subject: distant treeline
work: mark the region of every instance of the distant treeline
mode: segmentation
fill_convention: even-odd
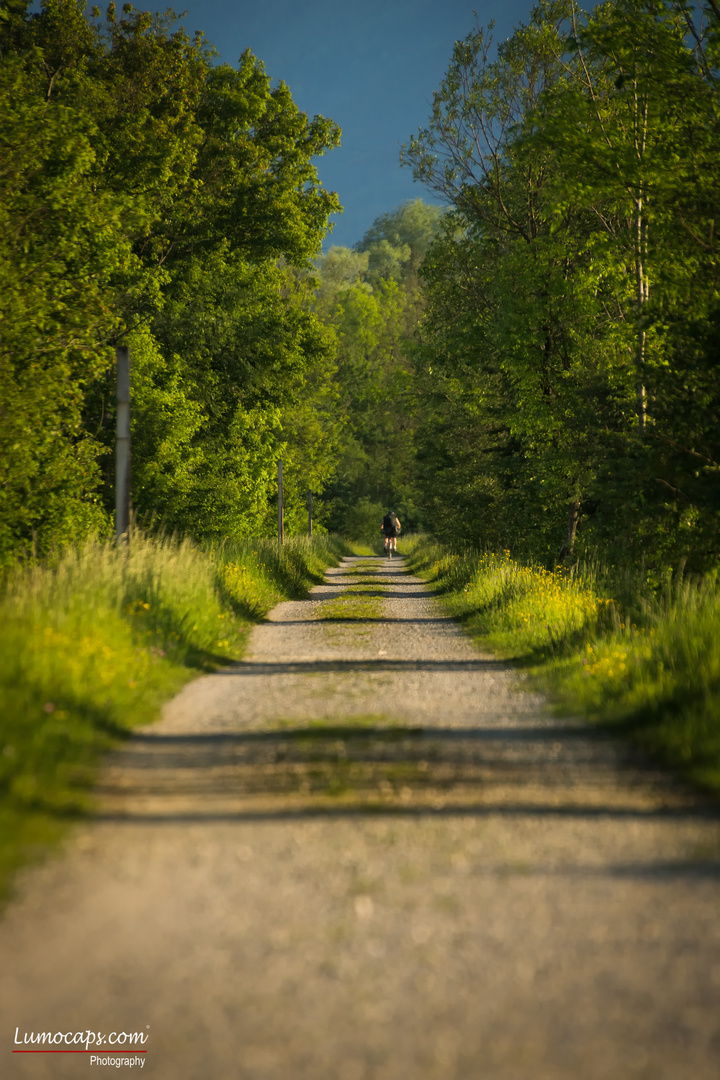
[[[317,492],[320,524],[359,537],[376,533],[380,514],[392,506],[407,525],[484,547],[509,548],[549,560],[587,553],[659,566],[684,559],[697,570],[717,562],[720,518],[720,266],[716,224],[720,215],[720,7],[659,0],[612,0],[584,14],[568,0],[542,3],[498,50],[480,26],[457,44],[427,125],[402,151],[403,162],[447,205],[445,209],[416,200],[380,217],[357,246],[318,252],[338,199],[319,185],[312,159],[340,141],[336,124],[298,112],[284,83],[275,86],[249,52],[236,68],[218,64],[201,35],[191,40],[172,18],[109,7],[105,19],[73,0],[48,0],[32,15],[23,0],[9,0],[0,20],[0,417],[0,561],[111,528],[114,415],[114,342],[129,341],[133,360],[133,504],[141,518],[199,537],[270,533],[273,529],[276,459],[285,459],[287,527],[302,530],[307,489]]]
[[[403,149],[404,162],[453,208],[423,270],[428,307],[416,356],[414,390],[420,401],[416,443],[426,519],[439,534],[553,558],[577,548],[627,560],[686,560],[698,570],[716,561],[720,545],[720,11],[715,0],[693,4],[670,0],[611,0],[584,14],[569,0],[551,0],[534,8],[530,20],[494,52],[480,27],[456,45],[447,74],[436,93],[428,125]]]

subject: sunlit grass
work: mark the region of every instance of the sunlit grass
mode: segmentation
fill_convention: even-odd
[[[5,578],[0,604],[0,819],[15,822],[0,844],[0,892],[11,869],[42,844],[43,828],[48,841],[56,837],[58,816],[73,816],[87,809],[98,756],[136,725],[154,720],[162,703],[190,678],[241,656],[251,623],[261,618],[281,599],[302,596],[346,550],[341,543],[322,536],[312,539],[291,539],[281,548],[271,539],[227,545],[209,552],[188,541],[149,539],[136,532],[130,550],[107,543],[91,543],[58,556],[52,565],[26,567]]]
[[[638,623],[629,614],[613,632],[598,640],[586,642],[585,648],[554,667],[553,678],[564,701],[578,700],[589,716],[630,725],[636,740],[681,768],[689,777],[720,791],[720,583],[715,575],[698,582],[682,582],[668,595],[648,598],[639,606]]]
[[[551,569],[519,563],[507,552],[493,554],[473,552],[451,554],[428,539],[418,538],[412,542],[411,566],[433,583],[450,612],[462,622],[469,633],[501,656],[524,663],[546,685],[566,710],[580,712],[597,721],[622,725],[634,739],[694,780],[720,791],[720,579],[715,574],[698,581],[671,581],[658,593],[636,582],[633,590],[626,578],[609,572],[568,570],[561,566]]]
[[[363,579],[364,583],[368,583],[375,580],[377,576],[377,570],[375,565],[368,561],[363,561],[350,566],[350,567],[344,571],[344,575],[352,578]]]
[[[289,538],[281,548],[273,539],[226,543],[220,546],[214,555],[219,568],[220,590],[236,613],[254,621],[262,617],[281,599],[303,597],[312,585],[321,582],[327,566],[338,561],[340,554],[347,554],[350,548],[337,540],[320,535],[312,538]]]
[[[554,657],[598,630],[612,628],[617,622],[616,604],[612,597],[598,595],[594,587],[580,576],[559,566],[552,569],[522,565],[511,558],[508,551],[499,554],[441,555],[428,563],[427,570],[447,597],[454,614],[467,622],[473,632],[491,636],[494,649],[504,655],[548,654]]]
[[[337,599],[325,602],[320,613],[320,618],[325,621],[357,621],[376,620],[380,618],[382,613],[382,598],[372,595],[368,596],[359,589],[343,592]]]
[[[359,541],[348,541],[349,547],[349,553],[356,556],[371,556],[375,554],[374,548],[370,545]]]

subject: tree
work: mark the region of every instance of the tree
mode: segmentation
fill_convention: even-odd
[[[327,362],[328,339],[311,310],[307,287],[283,267],[305,267],[317,250],[338,197],[320,187],[312,159],[338,143],[339,131],[331,121],[299,112],[284,82],[273,87],[259,60],[245,52],[238,69],[215,66],[201,34],[190,40],[171,14],[159,17],[110,4],[104,25],[74,0],[45,0],[39,15],[28,16],[26,4],[12,3],[0,28],[1,145],[0,200],[4,336],[0,357],[4,377],[0,400],[5,470],[0,499],[0,558],[6,559],[33,539],[42,548],[107,524],[111,508],[109,451],[113,439],[112,345],[123,334],[135,335],[138,351],[135,405],[145,427],[136,440],[135,469],[139,508],[192,532],[232,521],[232,530],[254,527],[267,515],[268,463],[283,445],[280,414],[304,394],[307,373]],[[180,432],[167,430],[169,402],[180,408]],[[192,326],[181,306],[183,296],[196,319]],[[199,495],[203,489],[214,506],[211,516]]]
[[[418,198],[407,202],[394,210],[377,218],[356,247],[356,251],[368,254],[368,281],[376,281],[392,278],[410,288],[416,287],[418,272],[439,230],[442,216],[442,208],[429,204]]]
[[[441,381],[447,369],[456,381],[456,360],[447,350],[447,318],[440,313],[444,303],[457,321],[458,300],[485,310],[468,314],[470,322],[484,325],[470,364],[466,344],[451,334],[452,347],[461,347],[462,387],[472,401],[488,400],[484,390],[501,378],[503,416],[493,404],[488,431],[503,432],[504,450],[488,448],[476,465],[489,474],[476,481],[497,500],[502,490],[523,491],[524,520],[542,547],[573,543],[580,499],[588,478],[583,459],[585,429],[574,407],[597,377],[596,350],[587,349],[588,314],[570,285],[567,253],[546,205],[559,162],[547,146],[518,138],[528,117],[564,72],[558,53],[567,6],[560,2],[534,14],[531,23],[498,48],[496,61],[491,59],[491,38],[479,27],[455,47],[450,67],[434,100],[430,123],[403,150],[402,160],[455,207],[450,229],[437,247],[446,251],[434,264],[444,269],[429,276],[432,318],[426,328],[421,361]],[[477,484],[462,484],[458,492],[462,519],[468,524],[478,520],[470,501]],[[435,332],[441,334],[435,359],[427,364]],[[511,448],[515,467],[505,468]],[[517,515],[506,518],[506,533]]]
[[[717,532],[716,448],[707,410],[716,407],[716,382],[710,358],[717,338],[717,263],[707,222],[714,215],[718,187],[710,163],[717,151],[717,84],[713,64],[715,37],[694,26],[691,13],[680,4],[618,0],[582,16],[571,3],[542,3],[491,60],[488,37],[479,29],[457,45],[428,126],[404,149],[403,160],[455,207],[451,228],[440,241],[425,268],[429,305],[418,362],[426,403],[446,393],[445,428],[420,430],[423,452],[442,469],[444,487],[453,475],[464,518],[481,537],[477,491],[482,491],[500,520],[494,534],[515,545],[531,534],[538,550],[571,553],[579,523],[586,548],[638,553],[655,560],[690,552],[707,561]],[[453,414],[461,426],[464,458],[451,446]],[[469,467],[482,474],[470,484]]]
[[[590,210],[595,228],[581,242],[593,251],[595,287],[614,326],[616,348],[613,366],[616,381],[624,368],[634,381],[638,440],[626,429],[599,493],[610,530],[616,533],[620,503],[634,515],[635,542],[645,550],[649,543],[675,558],[694,544],[691,535],[717,531],[717,498],[713,462],[718,460],[716,444],[704,419],[711,382],[699,339],[706,333],[712,342],[716,303],[712,296],[718,265],[697,240],[717,207],[718,184],[708,184],[718,147],[717,86],[700,36],[693,51],[688,40],[688,12],[680,3],[622,1],[604,4],[582,21],[574,12],[567,69],[572,77],[549,93],[535,119],[538,139],[551,146],[563,164],[561,179],[552,197],[555,210],[571,203]],[[621,458],[626,482],[619,488],[613,475]],[[703,479],[695,475],[702,460]]]
[[[381,517],[392,505],[407,528],[422,524],[418,513],[414,452],[415,404],[408,353],[424,306],[418,283],[418,270],[439,226],[441,209],[414,200],[377,219],[354,250],[332,248],[318,263],[317,310],[336,337],[338,401],[343,422],[337,468],[326,494],[330,507],[330,527],[374,539]]]

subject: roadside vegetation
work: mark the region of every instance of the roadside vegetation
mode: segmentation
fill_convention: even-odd
[[[661,586],[649,587],[639,574],[634,578],[602,567],[526,564],[513,559],[509,551],[494,554],[468,549],[454,553],[423,536],[406,539],[402,547],[413,569],[432,584],[449,612],[460,621],[470,635],[497,654],[529,669],[565,712],[581,713],[594,722],[610,724],[693,782],[720,793],[720,581],[716,573],[697,578],[668,574]]]
[[[62,833],[62,822],[86,811],[99,754],[109,749],[136,726],[154,720],[162,703],[190,679],[240,657],[251,624],[260,620],[279,600],[301,597],[346,550],[342,542],[323,536],[289,539],[282,548],[271,539],[242,541],[204,549],[189,540],[154,539],[135,533],[130,549],[96,541],[62,552],[54,562],[7,573],[0,598],[0,798],[0,893],[7,885],[9,873]]]

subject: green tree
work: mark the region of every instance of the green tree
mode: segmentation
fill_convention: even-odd
[[[416,291],[418,284],[418,272],[440,228],[443,211],[441,207],[429,204],[418,198],[405,203],[394,210],[379,217],[356,246],[355,250],[368,255],[368,269],[366,280],[373,283],[388,279],[396,280],[410,291]]]
[[[711,239],[718,185],[709,164],[717,150],[716,36],[695,30],[695,50],[688,43],[693,14],[680,4],[619,0],[583,15],[571,4],[543,3],[491,59],[488,37],[479,29],[457,45],[427,126],[404,150],[404,161],[456,208],[448,230],[424,268],[429,304],[418,361],[422,421],[418,436],[425,461],[425,491],[454,490],[472,538],[488,537],[487,518],[494,515],[494,534],[514,546],[530,537],[540,550],[570,552],[581,520],[585,543],[659,559],[691,552],[706,560],[717,532],[717,453],[708,415],[717,404],[712,355],[717,337],[717,264]]]
[[[172,386],[177,374],[199,422],[184,455],[191,451],[195,461],[190,484],[181,498],[172,481],[180,463],[167,461],[166,498],[160,502],[155,492],[146,501],[138,485],[138,510],[157,514],[172,527],[189,529],[196,535],[224,536],[272,531],[277,457],[284,456],[288,465],[289,527],[296,525],[295,502],[305,502],[298,485],[322,487],[334,463],[332,408],[333,341],[309,308],[309,286],[271,260],[250,263],[227,246],[193,260],[174,278],[163,310],[153,322],[154,343],[163,360],[154,377],[155,387]],[[154,473],[159,455],[151,440],[139,465]],[[162,433],[148,416],[148,430]],[[301,474],[294,485],[294,470]]]
[[[111,3],[104,24],[75,0],[44,0],[40,14],[30,16],[24,3],[10,4],[0,25],[0,147],[0,221],[3,227],[0,307],[5,331],[0,349],[3,480],[0,498],[0,558],[8,558],[33,538],[44,547],[106,524],[111,510],[109,449],[113,438],[112,345],[127,333],[138,350],[135,387],[137,500],[139,509],[189,531],[254,528],[267,517],[269,463],[283,445],[281,415],[302,397],[308,372],[328,362],[328,338],[312,312],[307,287],[283,267],[304,267],[317,250],[338,198],[320,186],[312,159],[338,143],[339,131],[331,121],[299,112],[284,82],[273,87],[261,63],[247,52],[237,68],[215,67],[201,34],[190,40],[171,14],[159,17],[124,6],[120,19]],[[178,431],[169,430],[169,409],[178,408]]]
[[[569,236],[569,247],[591,249],[593,266],[584,286],[602,298],[615,346],[609,376],[616,390],[623,384],[625,402],[634,383],[637,438],[628,421],[620,431],[597,486],[599,531],[676,558],[707,546],[710,535],[717,532],[717,445],[706,409],[718,406],[711,373],[717,313],[717,260],[701,238],[717,208],[718,184],[711,164],[718,152],[718,84],[707,61],[714,44],[697,36],[694,50],[688,38],[688,11],[682,4],[621,0],[600,6],[582,20],[574,14],[568,65],[572,77],[549,93],[534,119],[538,138],[552,147],[562,165],[550,203],[556,212],[571,204],[589,210],[594,228],[584,236]]]
[[[455,46],[449,70],[434,100],[430,123],[404,148],[402,160],[455,207],[455,213],[424,274],[429,287],[431,316],[424,327],[420,356],[422,383],[434,402],[452,386],[450,398],[454,404],[440,433],[431,419],[423,440],[427,482],[432,480],[430,462],[444,460],[428,448],[440,437],[444,456],[445,491],[450,464],[464,445],[466,465],[479,473],[454,485],[457,517],[476,539],[489,534],[477,517],[495,515],[494,535],[515,539],[518,521],[541,547],[573,546],[581,490],[586,483],[584,425],[577,406],[597,376],[597,360],[585,337],[589,320],[570,284],[567,252],[547,207],[547,192],[553,184],[558,162],[547,146],[518,141],[527,118],[564,72],[558,53],[568,6],[555,3],[521,28],[491,56],[491,40],[481,27]],[[449,446],[453,439],[452,411],[457,411],[457,445]],[[477,421],[468,430],[465,402]],[[478,432],[475,445],[466,441],[469,430]],[[484,493],[479,507],[476,500],[478,489]],[[441,512],[436,495],[434,517]]]
[[[318,263],[317,310],[336,337],[338,401],[343,425],[339,437],[339,460],[327,494],[330,509],[329,524],[334,528],[369,538],[377,535],[380,519],[391,505],[408,528],[420,525],[416,492],[414,449],[415,407],[409,352],[422,312],[423,302],[418,283],[418,270],[440,225],[441,209],[414,200],[377,219],[354,250],[332,248]]]
[[[34,540],[40,548],[100,525],[104,517],[96,495],[98,445],[82,425],[84,390],[106,369],[112,355],[106,344],[118,325],[118,318],[108,307],[109,277],[124,273],[133,256],[122,236],[121,211],[109,192],[93,192],[93,175],[96,159],[93,122],[59,102],[46,102],[46,81],[42,66],[5,53],[0,64],[0,97],[3,103],[0,125],[0,316],[3,328],[0,344],[0,560],[8,559],[19,543]]]

